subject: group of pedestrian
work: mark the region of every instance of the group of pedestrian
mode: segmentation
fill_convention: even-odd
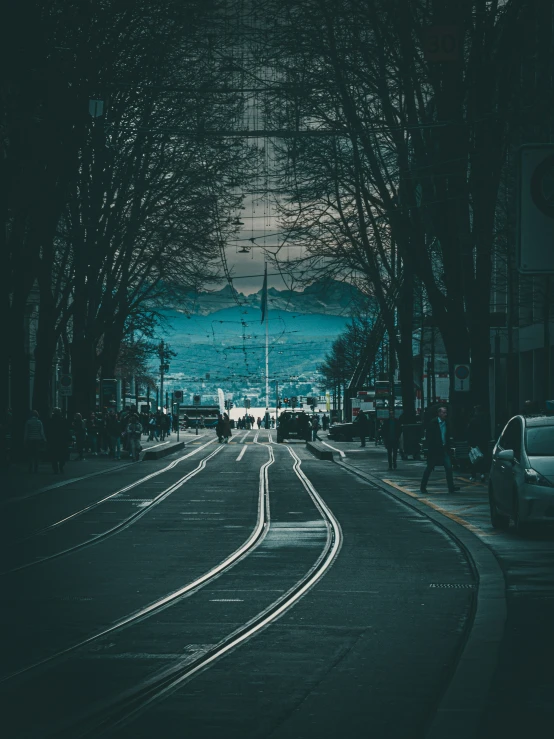
[[[237,428],[240,430],[249,430],[253,428],[255,420],[254,416],[246,414],[237,420]]]
[[[228,443],[232,435],[231,427],[231,423],[229,417],[227,413],[224,414],[218,413],[218,417],[215,429],[219,444],[220,443]]]
[[[71,426],[78,460],[84,460],[87,453],[93,456],[108,456],[116,460],[120,459],[122,449],[130,450],[129,441],[130,437],[128,429],[130,423],[139,421],[139,416],[134,405],[117,413],[114,409],[105,409],[99,413],[92,412],[88,418],[84,418],[80,413],[75,413]]]
[[[427,449],[426,465],[420,484],[420,492],[426,495],[428,481],[436,466],[444,467],[449,494],[454,493],[460,489],[454,484],[452,458],[453,443],[448,421],[448,408],[444,405],[431,410],[425,428],[425,437]],[[489,422],[482,406],[475,406],[467,428],[467,440],[470,453],[471,470],[470,481],[484,480],[488,463],[489,435]],[[381,422],[380,437],[387,451],[388,470],[397,470],[397,457],[404,424],[404,415],[397,417],[392,407],[389,412],[389,417]],[[355,423],[360,437],[361,447],[365,447],[367,435],[369,431],[369,420],[364,411],[360,409]]]
[[[69,455],[69,448],[72,440],[70,425],[63,416],[59,408],[54,408],[51,417],[46,423],[46,429],[40,418],[38,411],[33,410],[29,418],[24,425],[23,439],[30,472],[37,472],[39,464],[43,451],[47,449],[54,473],[62,473]]]
[[[142,422],[144,433],[148,433],[148,441],[164,441],[172,432],[177,430],[178,418],[174,415],[166,414],[159,411],[156,413],[144,414]]]
[[[135,405],[118,413],[115,409],[105,409],[100,412],[93,412],[86,418],[80,413],[75,413],[71,422],[64,417],[60,408],[54,408],[50,418],[43,423],[37,410],[33,410],[24,427],[23,441],[30,472],[37,472],[41,457],[45,452],[50,462],[54,473],[62,473],[73,448],[77,455],[77,460],[84,460],[86,455],[96,456],[103,455],[119,460],[123,449],[128,451],[130,456],[134,461],[138,461],[140,452],[142,435],[147,433],[149,440],[164,440],[178,426],[179,420],[176,416],[160,413],[138,413]]]

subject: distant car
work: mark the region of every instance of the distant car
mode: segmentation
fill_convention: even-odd
[[[336,441],[351,441],[355,438],[359,438],[359,432],[357,429],[355,424],[351,422],[346,422],[342,423],[337,423],[333,424],[329,427],[328,434],[329,439]]]
[[[492,526],[497,529],[507,529],[511,519],[518,533],[524,533],[530,524],[544,522],[554,523],[554,416],[520,416],[512,418],[505,427],[494,448],[489,483],[489,493],[490,515]]]
[[[279,414],[277,432],[277,442],[280,443],[290,438],[302,439],[306,438],[302,431],[302,424],[297,423],[300,416],[304,416],[309,420],[308,415],[302,411],[285,411]]]

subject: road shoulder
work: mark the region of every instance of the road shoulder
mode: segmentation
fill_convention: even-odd
[[[484,712],[493,676],[497,665],[500,647],[504,636],[507,613],[505,578],[502,570],[492,550],[473,533],[470,527],[432,502],[421,500],[416,496],[370,473],[363,471],[341,459],[334,459],[335,463],[344,469],[375,485],[393,497],[427,516],[457,540],[473,563],[478,581],[478,588],[472,628],[470,629],[451,679],[446,687],[434,718],[426,734],[426,739],[466,739],[477,734],[481,717]]]

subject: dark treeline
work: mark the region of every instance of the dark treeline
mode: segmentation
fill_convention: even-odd
[[[367,282],[369,295],[378,303],[391,351],[390,369],[398,366],[402,377],[405,409],[413,408],[413,337],[424,313],[440,333],[450,367],[457,363],[471,363],[471,392],[464,402],[488,406],[493,281],[497,290],[500,272],[507,279],[506,264],[514,264],[515,244],[513,221],[506,228],[506,215],[515,212],[514,172],[516,147],[527,141],[550,141],[554,122],[552,4],[535,0],[341,0],[287,0],[274,3],[275,32],[265,50],[266,63],[275,66],[279,103],[274,126],[296,130],[299,135],[284,140],[279,149],[289,195],[281,202],[282,216],[296,242],[305,244],[306,254],[289,268],[304,271],[306,281],[313,273],[361,277]],[[516,376],[509,377],[508,387],[517,387]],[[443,39],[451,45],[442,50]]]
[[[45,415],[49,409],[53,362],[56,355],[73,378],[72,408],[87,413],[94,409],[97,377],[113,377],[122,348],[138,335],[143,343],[154,335],[159,307],[214,275],[214,263],[232,226],[231,214],[240,203],[235,194],[240,187],[246,148],[203,136],[204,129],[225,129],[243,104],[239,97],[226,96],[223,104],[215,104],[208,91],[227,82],[224,34],[217,33],[220,4],[206,0],[144,2],[119,0],[72,3],[61,0],[24,0],[3,10],[2,77],[0,84],[0,234],[3,268],[0,273],[5,339],[0,365],[0,384],[5,402],[22,423],[31,404]],[[33,331],[34,356],[29,356],[29,331]],[[33,372],[34,394],[29,398],[29,372]]]

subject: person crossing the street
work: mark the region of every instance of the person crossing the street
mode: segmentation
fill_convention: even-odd
[[[428,424],[426,431],[427,449],[427,464],[423,474],[420,486],[420,493],[427,494],[427,484],[431,473],[436,466],[444,466],[446,475],[448,490],[452,494],[460,489],[454,485],[451,456],[450,455],[450,434],[447,420],[448,412],[446,406],[440,406],[437,410],[437,414]]]

